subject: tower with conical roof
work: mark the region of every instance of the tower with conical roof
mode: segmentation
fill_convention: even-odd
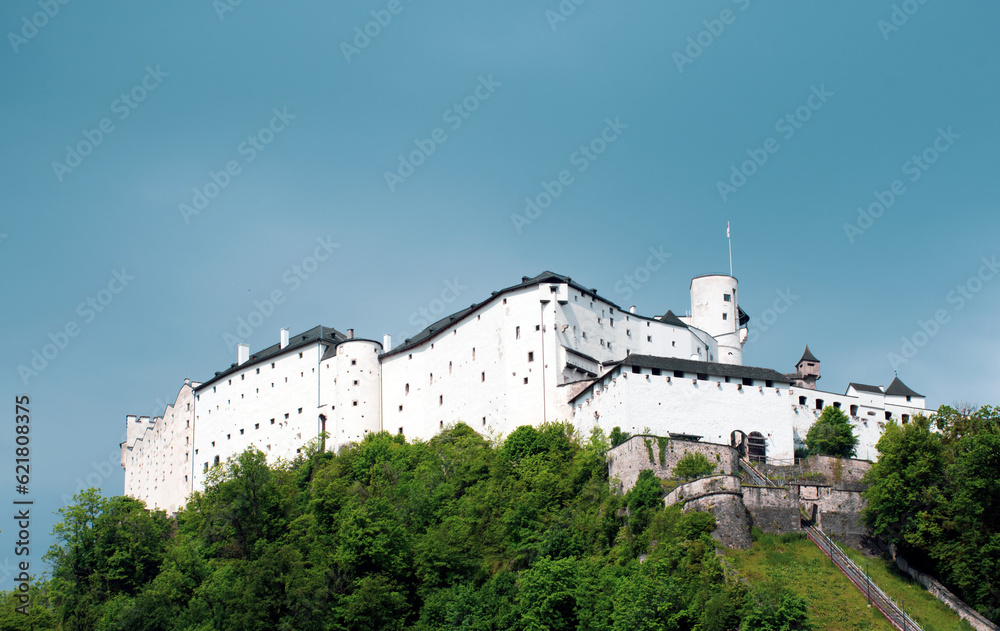
[[[816,389],[816,383],[820,378],[820,361],[811,352],[807,344],[803,354],[796,366],[796,386],[814,390]]]

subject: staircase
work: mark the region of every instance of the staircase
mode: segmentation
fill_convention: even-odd
[[[803,524],[807,532],[808,538],[828,556],[832,561],[852,582],[860,591],[868,597],[870,604],[876,607],[891,624],[902,631],[922,631],[921,627],[917,624],[865,574],[863,570],[856,564],[803,513]]]

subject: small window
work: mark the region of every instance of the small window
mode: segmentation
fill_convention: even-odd
[[[356,359],[352,359],[351,361],[351,365],[354,366],[357,364],[357,360]]]
[[[652,338],[651,335],[649,336],[647,336],[647,342],[652,342]]]
[[[398,432],[399,435],[403,435],[404,431],[403,432],[403,427],[399,427]]]
[[[728,320],[728,313],[723,313],[722,315],[722,319],[724,320]]]
[[[404,394],[407,396],[410,390],[410,386],[407,382],[404,387]]]
[[[298,355],[299,358],[303,358],[303,354],[301,351]]]
[[[742,378],[742,385],[747,386],[752,386],[754,381],[750,378]]]
[[[482,420],[482,424],[485,428],[486,424],[486,417],[483,417]]]
[[[697,379],[699,380],[706,381],[708,380],[708,375],[704,373],[698,373],[697,375]]]
[[[214,462],[213,460],[214,465],[219,465],[220,463],[220,456],[218,455],[217,454],[214,458]]]
[[[626,331],[627,337],[631,338],[631,334],[630,330],[627,329]]]
[[[632,366],[630,371],[634,374],[641,374],[642,372],[641,367],[637,366]]]
[[[453,366],[451,361],[449,361],[449,374],[452,374]]]
[[[765,380],[765,387],[769,387],[767,388],[773,387],[773,381],[771,380]]]
[[[650,373],[654,376],[660,376],[661,374],[661,370],[657,368],[652,368]]]
[[[528,354],[528,362],[533,362],[534,360],[534,353],[531,351],[529,351]]]
[[[885,414],[885,420],[891,420],[892,416],[892,413],[888,411],[886,411]]]
[[[907,402],[911,402],[912,398],[910,395],[907,395],[906,398]]]
[[[502,300],[502,304],[506,305],[507,303],[507,298],[503,298]]]
[[[439,405],[443,405],[443,395],[439,395]]]
[[[403,411],[403,406],[401,403],[398,407],[398,411],[401,412]]]
[[[909,422],[909,415],[905,414],[904,413],[901,417],[903,425]]]
[[[353,386],[358,386],[359,384],[359,380],[353,380]]]
[[[232,379],[230,379],[229,378],[227,386],[228,385],[232,385]]]
[[[857,405],[851,405],[850,408],[850,415],[853,416],[857,416],[858,414],[858,409],[859,409]]]
[[[352,403],[353,408],[358,406],[358,402],[359,401],[355,400]]]
[[[540,325],[536,325],[535,328],[536,331],[540,331]]]
[[[523,382],[526,386],[527,385],[529,381],[528,377],[524,377]]]
[[[443,429],[444,425],[443,424],[443,420],[442,420],[440,421],[439,422],[439,428]]]
[[[301,407],[297,409],[297,413],[300,414],[303,412],[303,407],[302,409]]]
[[[804,406],[807,405],[807,397],[805,396],[799,396],[798,400],[800,405]]]
[[[275,364],[273,361],[271,364],[271,368],[273,369],[275,368]]]
[[[259,423],[255,423],[255,430],[259,430],[260,426],[260,424]]]
[[[816,409],[818,410],[822,410],[824,406],[824,400],[820,399],[816,399]]]
[[[724,301],[727,302],[731,302],[731,295],[727,293],[725,293],[724,296]]]
[[[433,384],[433,373],[430,373],[429,376],[429,383],[432,384]]]
[[[833,403],[833,407],[836,409],[841,409],[841,402],[837,401]]]
[[[212,441],[211,444],[212,447],[215,447],[216,443],[215,441]]]
[[[676,378],[682,378],[685,376],[684,375],[683,371],[678,370],[674,370],[672,375]]]
[[[240,435],[244,435],[245,433],[245,431],[242,427],[240,430]]]
[[[260,367],[256,368],[256,374],[259,374],[260,372],[260,368],[258,368]]]
[[[273,418],[270,419],[270,423],[271,425],[275,424],[275,419]]]
[[[472,349],[472,359],[475,360],[476,356],[476,350],[474,346]]]
[[[516,326],[515,331],[515,339],[520,339],[520,326]]]
[[[485,372],[482,372],[481,375],[481,382],[485,382]]]
[[[285,419],[288,419],[290,415],[289,413],[285,413],[284,416]]]

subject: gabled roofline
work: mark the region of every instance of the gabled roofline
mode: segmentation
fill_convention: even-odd
[[[280,343],[268,347],[251,355],[247,361],[238,365],[234,363],[224,370],[216,372],[214,376],[194,388],[196,393],[219,381],[243,370],[259,364],[269,362],[290,352],[297,351],[301,348],[311,346],[316,343],[323,343],[335,346],[349,340],[344,334],[331,327],[325,327],[320,325],[303,333],[290,337],[288,345],[284,348],[280,348]]]
[[[419,332],[399,346],[382,354],[383,357],[391,357],[413,349],[438,336],[454,325],[458,324],[486,305],[508,294],[524,289],[543,284],[566,284],[585,295],[601,301],[629,317],[676,326],[677,324],[662,321],[656,318],[631,313],[617,304],[599,295],[595,289],[585,287],[574,281],[569,277],[548,271],[531,278],[524,276],[519,284],[513,285],[491,293],[490,297],[438,320]],[[692,328],[682,322],[679,323],[686,328]]]

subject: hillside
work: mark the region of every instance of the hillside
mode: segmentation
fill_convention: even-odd
[[[127,497],[103,498],[93,489],[77,496],[54,531],[58,544],[47,553],[53,576],[34,588],[31,618],[14,614],[15,601],[8,592],[0,609],[0,628],[85,630],[208,631],[366,629],[588,630],[687,629],[703,631],[787,629],[880,628],[867,612],[848,615],[843,603],[861,597],[828,570],[807,541],[762,539],[751,553],[729,553],[750,582],[727,579],[712,538],[712,515],[663,507],[661,482],[646,471],[624,497],[611,491],[605,462],[608,440],[599,432],[584,439],[562,424],[518,428],[501,444],[492,444],[463,424],[447,430],[429,441],[408,443],[402,435],[375,434],[336,455],[312,446],[295,461],[268,468],[263,453],[248,451],[209,472],[209,483],[174,520]]]

